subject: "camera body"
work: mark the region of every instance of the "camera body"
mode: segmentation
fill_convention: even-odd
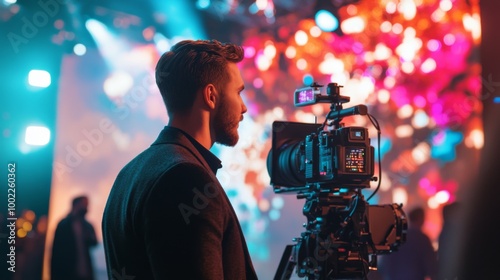
[[[374,149],[370,144],[367,129],[362,127],[344,127],[330,131],[323,131],[317,132],[319,125],[291,122],[285,122],[275,121],[273,125],[273,135],[272,149],[268,159],[268,166],[271,171],[271,183],[276,191],[290,187],[298,187],[316,183],[320,184],[322,188],[334,188],[338,186],[358,188],[369,188],[369,182],[374,180]]]

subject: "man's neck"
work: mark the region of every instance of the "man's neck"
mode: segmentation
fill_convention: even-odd
[[[188,134],[208,150],[212,147],[213,143],[210,136],[210,131],[208,127],[202,120],[196,121],[192,120],[188,117],[184,118],[178,117],[172,117],[169,121],[168,126],[173,127],[180,129]]]

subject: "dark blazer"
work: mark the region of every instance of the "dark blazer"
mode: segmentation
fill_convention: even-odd
[[[121,170],[111,190],[104,212],[102,224],[105,253],[109,278],[128,279],[133,276],[137,279],[225,279],[233,280],[248,279],[257,279],[237,217],[223,189],[208,164],[189,139],[177,129],[166,126],[155,142],[147,149],[136,157]]]

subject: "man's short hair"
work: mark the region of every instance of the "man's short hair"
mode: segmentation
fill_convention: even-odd
[[[227,70],[227,66],[228,62],[238,63],[243,60],[244,54],[243,48],[234,44],[228,43],[222,43],[216,40],[184,40],[174,45],[171,50],[163,54],[160,58],[156,66],[156,82],[161,94],[169,115],[178,112],[183,112],[191,108],[195,99],[197,91],[211,83],[219,90],[228,81],[229,77]]]

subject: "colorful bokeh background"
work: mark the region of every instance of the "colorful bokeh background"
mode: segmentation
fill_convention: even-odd
[[[112,184],[119,170],[132,158],[151,144],[168,119],[154,80],[154,66],[160,55],[181,39],[214,39],[233,42],[244,46],[245,57],[240,67],[246,86],[243,94],[249,111],[240,127],[240,142],[233,148],[216,145],[211,149],[224,163],[217,175],[229,196],[240,219],[258,275],[262,279],[272,279],[284,248],[300,235],[305,218],[302,213],[303,200],[297,199],[294,194],[274,194],[266,164],[271,144],[272,121],[322,122],[329,110],[329,104],[318,104],[307,107],[293,107],[294,89],[309,85],[314,81],[320,84],[337,83],[343,86],[340,93],[351,98],[344,108],[364,103],[381,126],[381,139],[377,141],[377,131],[365,116],[354,116],[343,119],[344,126],[363,126],[369,129],[372,144],[382,160],[375,165],[376,175],[381,168],[380,189],[368,203],[373,204],[402,203],[405,211],[419,205],[427,208],[427,219],[424,229],[438,248],[437,239],[442,223],[441,211],[445,204],[464,199],[473,187],[483,141],[481,89],[483,85],[479,55],[481,33],[478,1],[454,0],[306,1],[263,0],[250,1],[179,1],[113,2],[67,2],[64,11],[61,3],[61,17],[54,16],[48,39],[62,51],[59,77],[52,82],[58,85],[49,212],[28,207],[34,225],[47,218],[45,256],[47,260],[51,247],[53,232],[58,221],[69,212],[71,197],[81,194],[90,195],[89,220],[94,224],[100,241],[102,211]],[[101,244],[93,253],[99,279],[105,279],[104,253]],[[336,29],[316,17],[319,10],[328,10],[338,20]],[[24,10],[21,2],[7,7],[11,20]],[[369,197],[379,182],[373,182],[370,188],[362,191]],[[30,238],[36,230],[32,227],[20,238]]]

